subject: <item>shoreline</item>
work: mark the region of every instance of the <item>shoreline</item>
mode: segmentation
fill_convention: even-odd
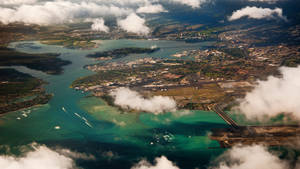
[[[23,111],[29,109],[36,108],[49,104],[47,103],[45,104],[37,104],[29,107],[23,108],[16,110],[3,113],[0,113],[0,117],[4,116],[10,113],[18,112],[19,111]]]
[[[35,97],[34,99],[22,102],[10,104],[6,106],[0,107],[1,108],[0,113],[0,115],[3,115],[7,113],[19,111],[25,109],[31,108],[36,106],[43,105],[47,104],[51,99],[53,96],[53,94],[43,94],[45,95]]]

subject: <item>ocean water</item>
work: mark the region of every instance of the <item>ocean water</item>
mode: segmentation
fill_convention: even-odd
[[[203,49],[211,44],[212,42],[190,44],[182,42],[168,41],[124,40],[111,40],[107,41],[103,41],[99,48],[91,50],[68,49],[57,46],[44,45],[37,42],[17,42],[10,44],[10,47],[23,52],[34,53],[47,53],[49,52],[60,53],[60,58],[72,61],[72,64],[64,67],[65,71],[60,75],[48,75],[42,72],[33,70],[20,66],[14,66],[13,68],[42,79],[50,83],[44,86],[48,92],[55,94],[48,104],[38,107],[31,108],[23,111],[19,111],[8,113],[0,117],[0,145],[13,147],[31,144],[34,142],[52,147],[68,148],[74,151],[94,155],[97,159],[93,161],[77,160],[77,165],[83,168],[129,168],[141,159],[145,158],[151,161],[156,157],[165,156],[182,168],[193,168],[197,167],[202,168],[208,165],[210,161],[225,150],[217,148],[218,143],[209,139],[210,128],[227,127],[224,121],[213,112],[195,111],[190,111],[180,110],[176,112],[157,115],[143,112],[135,113],[121,112],[116,108],[108,106],[105,102],[98,98],[94,97],[88,97],[90,93],[84,93],[68,88],[75,79],[92,74],[94,73],[84,69],[83,66],[97,62],[84,56],[90,53],[124,47],[150,47],[155,45],[161,49],[153,54],[131,55],[125,58],[119,59],[119,61],[125,61],[132,60],[143,57],[170,58],[171,55],[184,50],[193,49]]]

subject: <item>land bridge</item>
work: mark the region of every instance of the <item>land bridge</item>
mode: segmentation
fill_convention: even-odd
[[[220,105],[216,104],[217,105],[213,105],[210,109],[218,114],[226,123],[232,127],[232,128],[237,129],[239,128],[238,124],[227,115],[226,112],[223,111]]]

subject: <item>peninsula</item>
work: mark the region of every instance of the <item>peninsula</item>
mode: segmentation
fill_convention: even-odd
[[[134,54],[153,53],[159,50],[160,49],[155,47],[151,48],[143,48],[132,47],[128,48],[122,48],[108,51],[100,52],[95,52],[97,53],[87,55],[87,57],[99,59],[97,60],[103,60],[116,59],[128,56],[130,54]]]

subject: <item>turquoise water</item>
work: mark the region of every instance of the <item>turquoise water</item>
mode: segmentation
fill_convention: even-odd
[[[129,168],[141,158],[147,158],[150,160],[158,156],[165,155],[171,160],[175,162],[182,168],[189,168],[202,167],[208,164],[210,160],[222,152],[222,149],[210,149],[210,147],[217,147],[218,143],[207,138],[211,128],[222,127],[226,127],[226,125],[214,112],[194,111],[186,113],[181,110],[177,112],[158,115],[140,112],[141,113],[131,113],[121,112],[115,108],[109,106],[101,100],[94,97],[86,97],[90,93],[83,93],[69,88],[70,84],[76,79],[82,76],[93,74],[93,72],[83,69],[83,65],[97,63],[93,60],[85,57],[85,55],[97,51],[101,51],[124,47],[150,47],[155,45],[162,49],[152,54],[136,55],[131,55],[118,61],[124,61],[133,60],[142,57],[169,58],[171,55],[184,50],[204,48],[210,45],[210,42],[203,43],[189,44],[183,42],[167,41],[123,40],[109,40],[102,43],[99,48],[91,50],[79,50],[67,49],[57,46],[44,45],[37,42],[20,42],[12,43],[10,47],[23,52],[34,53],[43,53],[52,52],[61,54],[60,58],[72,61],[72,64],[64,67],[65,71],[60,75],[48,75],[42,72],[36,71],[20,66],[14,68],[20,71],[25,72],[49,82],[45,87],[48,92],[55,94],[52,100],[46,105],[29,109],[25,111],[19,111],[6,114],[0,117],[0,145],[17,146],[24,145],[36,142],[53,147],[57,146],[94,155],[98,159],[95,161],[77,161],[78,165],[84,168]],[[104,153],[109,151],[113,152],[114,156],[108,158]]]

